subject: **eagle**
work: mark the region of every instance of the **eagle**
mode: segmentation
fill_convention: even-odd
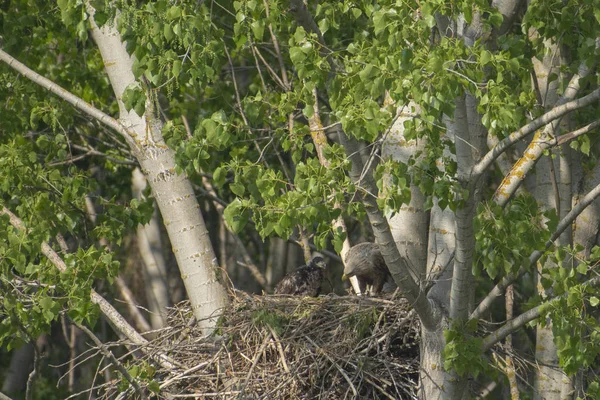
[[[283,294],[301,296],[307,296],[316,297],[320,294],[322,281],[324,276],[324,271],[326,268],[326,264],[323,258],[319,257],[315,257],[307,265],[303,265],[299,267],[294,271],[284,276],[274,289],[275,294]]]
[[[368,285],[370,288],[370,293],[376,295],[381,292],[386,282],[391,276],[388,268],[377,244],[368,242],[364,242],[354,246],[349,250],[346,256],[346,264],[344,269],[343,280],[356,276],[361,293],[365,293]]]

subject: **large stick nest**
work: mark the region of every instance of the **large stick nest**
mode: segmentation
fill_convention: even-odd
[[[178,371],[158,369],[153,378],[161,387],[159,398],[205,398],[230,399],[314,399],[377,398],[402,399],[415,398],[419,364],[419,331],[417,318],[406,300],[397,298],[389,300],[351,296],[338,297],[333,295],[316,298],[303,298],[283,296],[252,296],[242,292],[235,292],[230,307],[219,320],[219,329],[211,339],[203,339],[200,330],[192,322],[192,313],[188,302],[183,303],[171,310],[168,325],[152,343],[153,351],[166,353],[180,365]],[[117,385],[106,388],[105,396],[112,397]],[[147,360],[137,361],[144,364]]]

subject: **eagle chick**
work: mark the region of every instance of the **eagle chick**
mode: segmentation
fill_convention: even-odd
[[[275,294],[283,294],[301,296],[309,296],[316,297],[320,294],[322,281],[324,276],[324,271],[326,267],[324,259],[320,257],[316,257],[307,264],[299,267],[294,271],[284,276],[274,289]]]
[[[379,294],[382,290],[385,282],[391,275],[377,244],[368,242],[364,242],[352,247],[348,252],[346,256],[346,264],[344,270],[343,280],[355,276],[358,280],[360,291],[364,294],[368,285],[372,294]]]

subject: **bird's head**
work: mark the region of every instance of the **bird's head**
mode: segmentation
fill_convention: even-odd
[[[355,272],[354,264],[348,262],[345,267],[344,270],[342,277],[342,280],[346,280],[356,275],[356,270]]]
[[[327,266],[324,259],[321,257],[316,257],[311,260],[311,265],[318,267],[322,269],[326,269]]]

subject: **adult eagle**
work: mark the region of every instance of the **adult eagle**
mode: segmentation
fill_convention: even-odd
[[[361,293],[365,293],[366,289],[369,287],[371,294],[379,294],[382,290],[385,283],[391,276],[388,268],[377,244],[368,242],[364,242],[352,247],[348,252],[346,256],[346,263],[342,280],[352,277],[356,275]]]
[[[302,265],[292,272],[283,277],[281,281],[277,284],[274,290],[275,294],[283,294],[301,296],[309,296],[316,297],[320,294],[322,281],[324,276],[324,271],[326,267],[324,259],[320,257],[315,257],[306,265]]]

